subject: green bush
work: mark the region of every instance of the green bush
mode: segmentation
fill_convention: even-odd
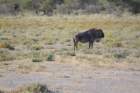
[[[49,53],[47,57],[47,61],[54,61],[55,59],[55,55],[53,53]]]

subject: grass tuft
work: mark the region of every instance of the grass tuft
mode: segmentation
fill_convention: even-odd
[[[53,53],[49,53],[47,56],[47,61],[55,61],[55,55]]]

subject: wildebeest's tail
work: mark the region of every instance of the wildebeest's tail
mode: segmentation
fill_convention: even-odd
[[[74,36],[73,41],[74,47],[74,51],[75,53],[76,44],[76,40]]]
[[[74,48],[74,52],[78,47],[78,40],[76,36],[73,38]]]

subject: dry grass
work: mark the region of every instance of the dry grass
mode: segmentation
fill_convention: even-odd
[[[134,29],[140,28],[139,27],[140,20],[139,16],[125,16],[119,17],[112,15],[82,15],[78,16],[59,16],[47,17],[45,16],[41,17],[35,16],[27,17],[29,16],[21,17],[1,17],[0,23],[0,27],[3,28],[14,28],[25,29],[26,26],[26,29],[37,29],[41,28],[56,29],[70,29],[72,30],[73,28],[78,29],[87,29],[93,27],[97,27],[110,30],[114,29],[118,29],[119,30],[125,27],[127,27],[129,29],[133,27],[134,27]]]
[[[32,59],[34,54],[33,50],[34,51],[39,51],[39,55],[37,59],[41,60],[42,61],[46,61],[48,53],[53,53],[54,55],[58,55],[64,62],[66,58],[71,57],[75,58],[77,62],[86,62],[98,65],[109,65],[119,61],[120,62],[137,63],[140,61],[139,55],[140,57],[140,55],[138,51],[140,51],[140,31],[139,33],[140,27],[140,16],[138,15],[124,15],[120,17],[112,15],[103,15],[95,14],[95,15],[65,16],[60,16],[62,15],[49,17],[43,16],[29,16],[5,17],[1,16],[0,19],[0,41],[5,43],[6,42],[11,45],[14,46],[15,50],[14,51],[8,50],[11,52],[15,54],[14,57],[16,59]],[[85,44],[81,44],[79,45],[80,49],[77,51],[76,56],[72,56],[73,54],[73,47],[72,38],[74,34],[94,27],[103,29],[105,33],[105,39],[103,39],[101,43],[97,44],[95,44],[93,49],[89,50],[86,48],[89,47]],[[130,62],[129,58],[131,57],[131,62]],[[4,56],[1,53],[0,56]],[[1,61],[5,61],[7,59],[5,59]],[[52,59],[56,61],[58,60],[56,59]],[[31,64],[35,64],[37,63],[33,63]],[[8,55],[3,54],[6,56]],[[9,55],[12,56],[14,55]]]

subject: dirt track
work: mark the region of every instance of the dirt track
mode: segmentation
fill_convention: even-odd
[[[75,64],[61,63],[46,63],[46,71],[40,72],[36,72],[25,74],[17,73],[15,72],[1,73],[0,82],[0,87],[4,89],[16,89],[16,87],[21,86],[25,84],[36,83],[40,83],[47,84],[48,88],[51,90],[55,91],[59,91],[59,93],[139,93],[140,91],[140,71],[123,70],[113,69],[96,68],[92,68],[87,66],[79,66]]]

